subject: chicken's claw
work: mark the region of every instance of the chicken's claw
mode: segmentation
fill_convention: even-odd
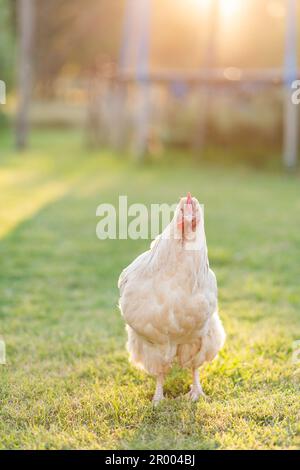
[[[202,388],[196,387],[193,385],[190,386],[190,391],[184,396],[194,402],[199,401],[197,400],[201,397],[205,399],[206,400],[208,400],[208,398],[206,394],[204,392]]]

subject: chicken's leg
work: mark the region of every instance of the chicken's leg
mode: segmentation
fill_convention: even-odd
[[[154,405],[157,405],[164,397],[163,392],[164,376],[161,374],[157,376],[156,388],[155,393],[152,400]]]
[[[188,397],[193,401],[197,401],[201,395],[206,399],[206,397],[205,393],[204,393],[200,382],[199,375],[199,370],[197,369],[193,369],[193,384],[189,393],[188,392]]]

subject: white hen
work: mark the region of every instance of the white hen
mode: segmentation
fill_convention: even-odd
[[[198,201],[189,194],[187,198],[182,198],[177,207],[173,220],[163,233],[152,242],[150,250],[139,256],[121,273],[118,284],[120,291],[120,309],[127,325],[128,339],[127,345],[132,363],[156,377],[157,381],[153,402],[158,403],[163,397],[163,389],[164,377],[176,359],[182,367],[191,368],[193,372],[193,383],[189,395],[192,400],[197,400],[200,395],[204,395],[200,382],[198,369],[204,362],[213,360],[225,342],[225,333],[218,315],[216,277],[209,267],[202,209]]]

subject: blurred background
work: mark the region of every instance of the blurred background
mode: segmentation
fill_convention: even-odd
[[[6,101],[0,95],[0,339],[6,343],[7,364],[0,367],[0,448],[40,448],[223,449],[299,448],[299,385],[292,359],[292,346],[300,337],[299,261],[300,257],[299,138],[299,109],[291,100],[292,82],[299,77],[300,0],[0,0],[0,94],[6,84]],[[189,191],[205,206],[205,223],[210,263],[218,278],[220,312],[229,338],[219,360],[206,367],[202,385],[212,400],[195,407],[186,405],[186,400],[167,400],[161,414],[153,411],[150,404],[154,383],[128,364],[124,323],[117,306],[119,274],[135,257],[149,248],[150,240],[98,239],[96,210],[100,203],[112,203],[117,210],[119,225],[127,215],[118,210],[119,195],[128,195],[128,208],[132,203],[173,204]],[[167,397],[179,396],[189,389],[190,374],[176,370],[166,385]],[[152,222],[150,210],[141,222]]]
[[[290,109],[291,82],[298,77],[297,62],[300,52],[297,48],[300,38],[296,28],[300,21],[300,6],[297,0],[97,0],[50,1],[20,0],[0,0],[0,79],[6,82],[7,99],[5,105],[0,105],[0,132],[5,134],[10,127],[16,134],[12,137],[20,150],[28,145],[31,129],[75,129],[81,133],[83,144],[95,148],[109,148],[140,159],[162,159],[168,150],[201,161],[245,162],[257,167],[284,162],[286,167],[295,167],[298,153],[297,138],[300,129],[295,105]]]

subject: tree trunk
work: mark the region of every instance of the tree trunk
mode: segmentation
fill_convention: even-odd
[[[29,110],[31,97],[33,77],[33,47],[34,25],[34,20],[35,0],[18,0],[17,6],[18,28],[19,45],[18,60],[18,93],[19,93],[17,114],[16,119],[16,147],[21,150],[26,148],[28,139],[29,123]]]

